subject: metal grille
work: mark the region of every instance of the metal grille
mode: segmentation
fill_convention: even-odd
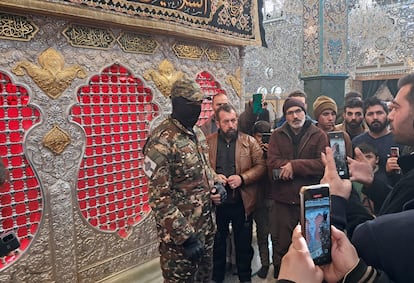
[[[213,113],[212,104],[212,97],[217,94],[221,93],[225,93],[225,92],[211,74],[205,71],[203,71],[197,75],[196,81],[200,86],[205,95],[211,98],[203,101],[202,108],[197,124],[199,126],[205,123],[210,117]]]
[[[138,224],[149,212],[147,180],[143,170],[143,158],[142,149],[146,141],[149,130],[148,125],[159,113],[158,105],[152,103],[153,97],[152,90],[144,85],[141,79],[135,77],[125,68],[117,63],[103,70],[101,74],[93,76],[88,85],[82,86],[78,92],[79,105],[72,108],[73,120],[82,125],[86,132],[86,150],[80,170],[78,181],[77,195],[80,209],[88,223],[99,230],[112,233],[117,232],[122,238],[126,238],[130,234],[132,226]]]
[[[23,138],[26,131],[39,121],[40,114],[38,110],[28,106],[29,98],[27,91],[24,87],[14,84],[6,73],[0,72],[0,154],[6,167],[9,171],[10,181],[0,188],[0,233],[14,231],[21,244],[20,248],[7,256],[0,258],[0,271],[6,268],[18,258],[23,251],[27,249],[38,230],[43,211],[42,201],[43,197],[41,192],[39,183],[32,169],[24,155],[23,148]]]

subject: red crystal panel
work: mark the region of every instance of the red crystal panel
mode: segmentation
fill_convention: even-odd
[[[215,81],[214,77],[210,73],[203,71],[196,76],[196,81],[200,86],[205,95],[209,97],[209,99],[205,99],[202,104],[202,108],[197,124],[199,126],[201,125],[213,115],[212,102],[212,97],[217,94],[226,92],[220,86],[219,82]]]
[[[42,195],[38,181],[24,154],[22,144],[25,131],[40,121],[40,114],[38,110],[28,106],[29,98],[27,91],[24,87],[14,84],[8,75],[0,72],[0,155],[5,165],[9,172],[10,181],[0,187],[0,233],[14,231],[21,244],[20,248],[7,256],[0,258],[0,271],[6,268],[17,259],[30,246],[31,242],[38,230],[43,211]]]
[[[82,125],[86,132],[86,150],[79,174],[77,194],[80,209],[82,214],[90,224],[101,231],[110,232],[116,232],[125,239],[131,233],[131,228],[142,220],[150,211],[148,200],[147,180],[142,169],[143,158],[142,147],[145,143],[149,131],[148,124],[160,113],[157,105],[152,103],[153,97],[152,91],[144,85],[141,79],[135,77],[125,68],[117,63],[103,70],[101,74],[93,76],[88,84],[80,88],[78,92],[78,98],[79,104],[72,109],[73,120]]]

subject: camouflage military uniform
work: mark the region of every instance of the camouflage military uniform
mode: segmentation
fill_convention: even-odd
[[[211,168],[208,161],[208,150],[204,135],[198,127],[194,127],[194,133],[186,129],[176,120],[170,117],[161,123],[152,133],[144,149],[145,159],[145,172],[148,177],[149,195],[149,200],[155,216],[160,243],[159,247],[161,266],[165,282],[209,282],[212,266],[212,252],[215,229],[212,213],[212,203],[210,199],[210,190],[214,184],[215,173]],[[198,262],[192,262],[184,256],[182,245],[193,232],[197,235],[204,245],[204,254]]]

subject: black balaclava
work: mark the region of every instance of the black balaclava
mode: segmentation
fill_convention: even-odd
[[[171,117],[177,120],[188,129],[192,129],[198,120],[199,116],[201,112],[201,104],[194,104],[194,102],[182,97],[172,97],[172,113]]]

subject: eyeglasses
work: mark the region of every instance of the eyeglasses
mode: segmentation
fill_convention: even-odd
[[[303,109],[301,108],[299,108],[293,111],[287,111],[285,115],[288,116],[292,116],[294,114],[298,115],[302,113],[303,111]]]

